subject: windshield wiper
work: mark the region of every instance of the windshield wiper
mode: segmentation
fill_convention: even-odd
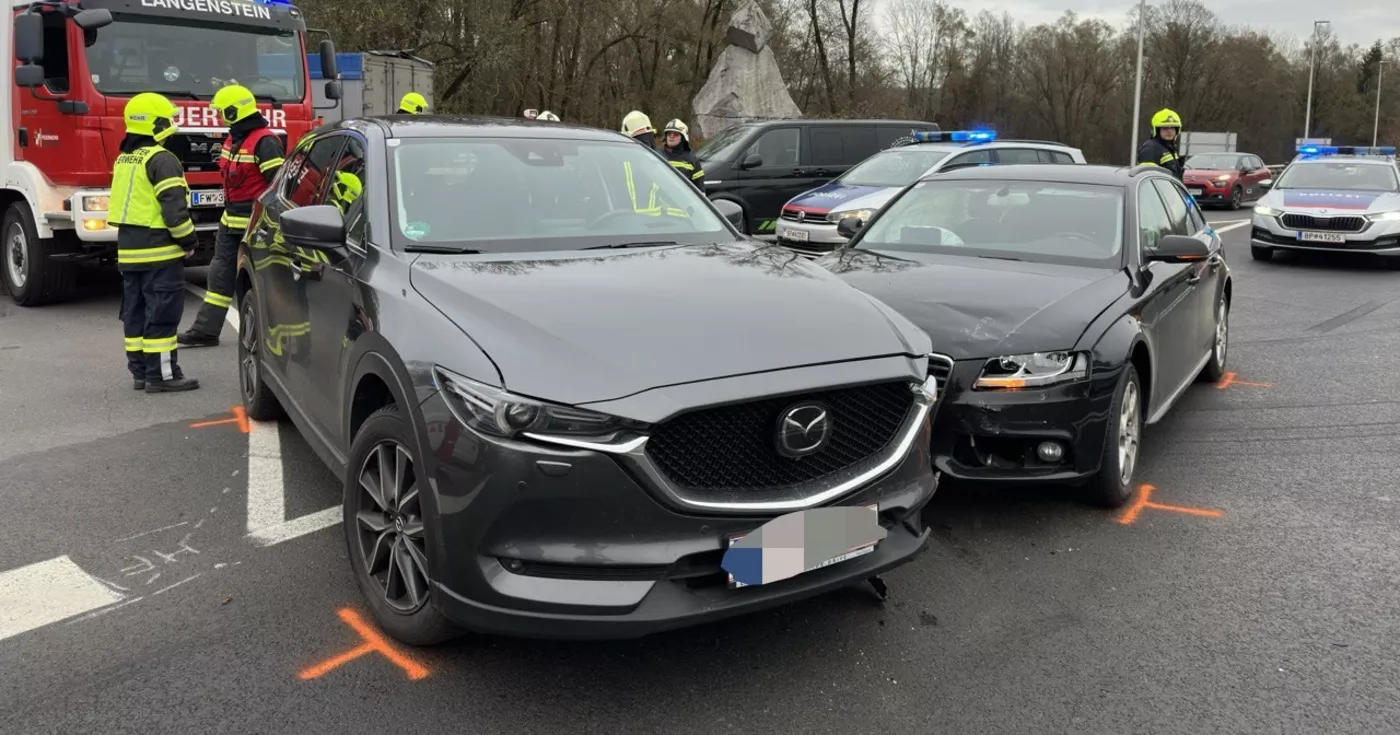
[[[973,257],[988,259],[994,259],[1018,262],[1024,262],[1024,259],[1006,256],[978,255]]]
[[[483,254],[482,250],[449,246],[429,245],[412,245],[404,247],[406,252],[434,253],[443,254]]]
[[[636,247],[665,246],[676,245],[680,243],[673,241],[645,241],[639,242],[618,243],[593,246],[582,248],[582,250],[613,249],[624,249]]]
[[[195,93],[187,91],[162,91],[159,93],[167,97],[178,97],[184,99],[199,100],[204,99]]]

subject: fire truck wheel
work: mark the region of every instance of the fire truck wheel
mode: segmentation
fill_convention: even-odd
[[[67,300],[75,289],[77,270],[73,264],[57,261],[48,257],[51,250],[51,241],[42,240],[38,237],[33,218],[27,203],[20,201],[10,205],[5,214],[0,232],[0,275],[12,300],[22,306],[36,306]]]

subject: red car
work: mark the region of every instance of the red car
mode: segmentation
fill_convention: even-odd
[[[1271,178],[1271,173],[1259,156],[1245,153],[1201,153],[1187,157],[1183,183],[1200,204],[1213,204],[1224,205],[1231,209],[1239,209],[1244,202],[1257,200],[1266,193],[1260,183]]]

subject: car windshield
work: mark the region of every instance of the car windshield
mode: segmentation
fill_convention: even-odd
[[[398,244],[468,249],[486,252],[532,252],[652,244],[697,244],[732,240],[730,229],[693,187],[656,154],[633,142],[483,137],[392,141],[392,158],[394,238]]]
[[[694,152],[699,161],[723,160],[731,160],[749,129],[749,126],[740,125],[725,129],[705,142]]]
[[[1235,170],[1239,168],[1242,158],[1236,154],[1199,154],[1191,156],[1187,159],[1186,166],[1189,169],[1216,170]]]
[[[1285,170],[1276,183],[1275,189],[1318,189],[1395,192],[1400,188],[1394,165],[1340,161],[1319,161],[1293,164]]]
[[[946,151],[916,148],[912,149],[886,151],[875,155],[858,164],[838,179],[844,184],[852,186],[892,187],[902,187],[907,186],[917,180],[938,162],[950,154]]]
[[[1120,268],[1123,236],[1123,192],[1117,187],[1046,182],[961,180],[919,182],[892,203],[869,226],[854,246],[858,249],[910,252],[1018,260],[1066,265]]]
[[[298,36],[294,32],[257,28],[233,31],[225,25],[205,25],[178,20],[116,13],[113,23],[100,29],[86,55],[92,82],[101,93],[109,95],[131,95],[142,92],[156,92],[175,98],[211,98],[220,87],[236,82],[249,88],[254,94],[269,100],[299,102],[305,98],[305,59]]]

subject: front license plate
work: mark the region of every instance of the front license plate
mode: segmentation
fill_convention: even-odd
[[[1336,243],[1346,243],[1345,235],[1339,233],[1317,232],[1299,232],[1299,240],[1307,242]]]
[[[785,539],[776,542],[764,537],[764,554],[774,550],[783,557],[778,561],[788,564],[800,563],[803,567],[801,572],[778,575],[782,578],[771,581],[777,581],[873,553],[881,539],[867,540],[862,538],[859,531],[854,531],[859,541],[833,553],[820,556],[814,560],[799,561],[808,549],[816,548],[825,539],[811,538],[802,538],[799,543]],[[878,528],[878,503],[856,507],[811,509],[816,512],[861,510],[870,512],[869,525],[873,528]],[[736,579],[733,573],[727,573],[728,587],[733,589],[758,585],[743,582]],[[737,534],[728,537],[728,546],[733,547],[749,534]],[[800,511],[787,516],[796,518],[813,511]],[[809,529],[816,524],[806,524]],[[765,579],[769,575],[765,569]]]
[[[212,191],[191,191],[191,206],[196,207],[212,207],[225,205],[225,193],[221,190],[216,190]]]
[[[1203,194],[1203,188],[1193,187],[1188,189],[1189,193],[1195,196],[1199,196]]]
[[[783,239],[801,242],[809,241],[809,232],[802,230],[796,230],[788,229],[783,231],[782,235]]]

